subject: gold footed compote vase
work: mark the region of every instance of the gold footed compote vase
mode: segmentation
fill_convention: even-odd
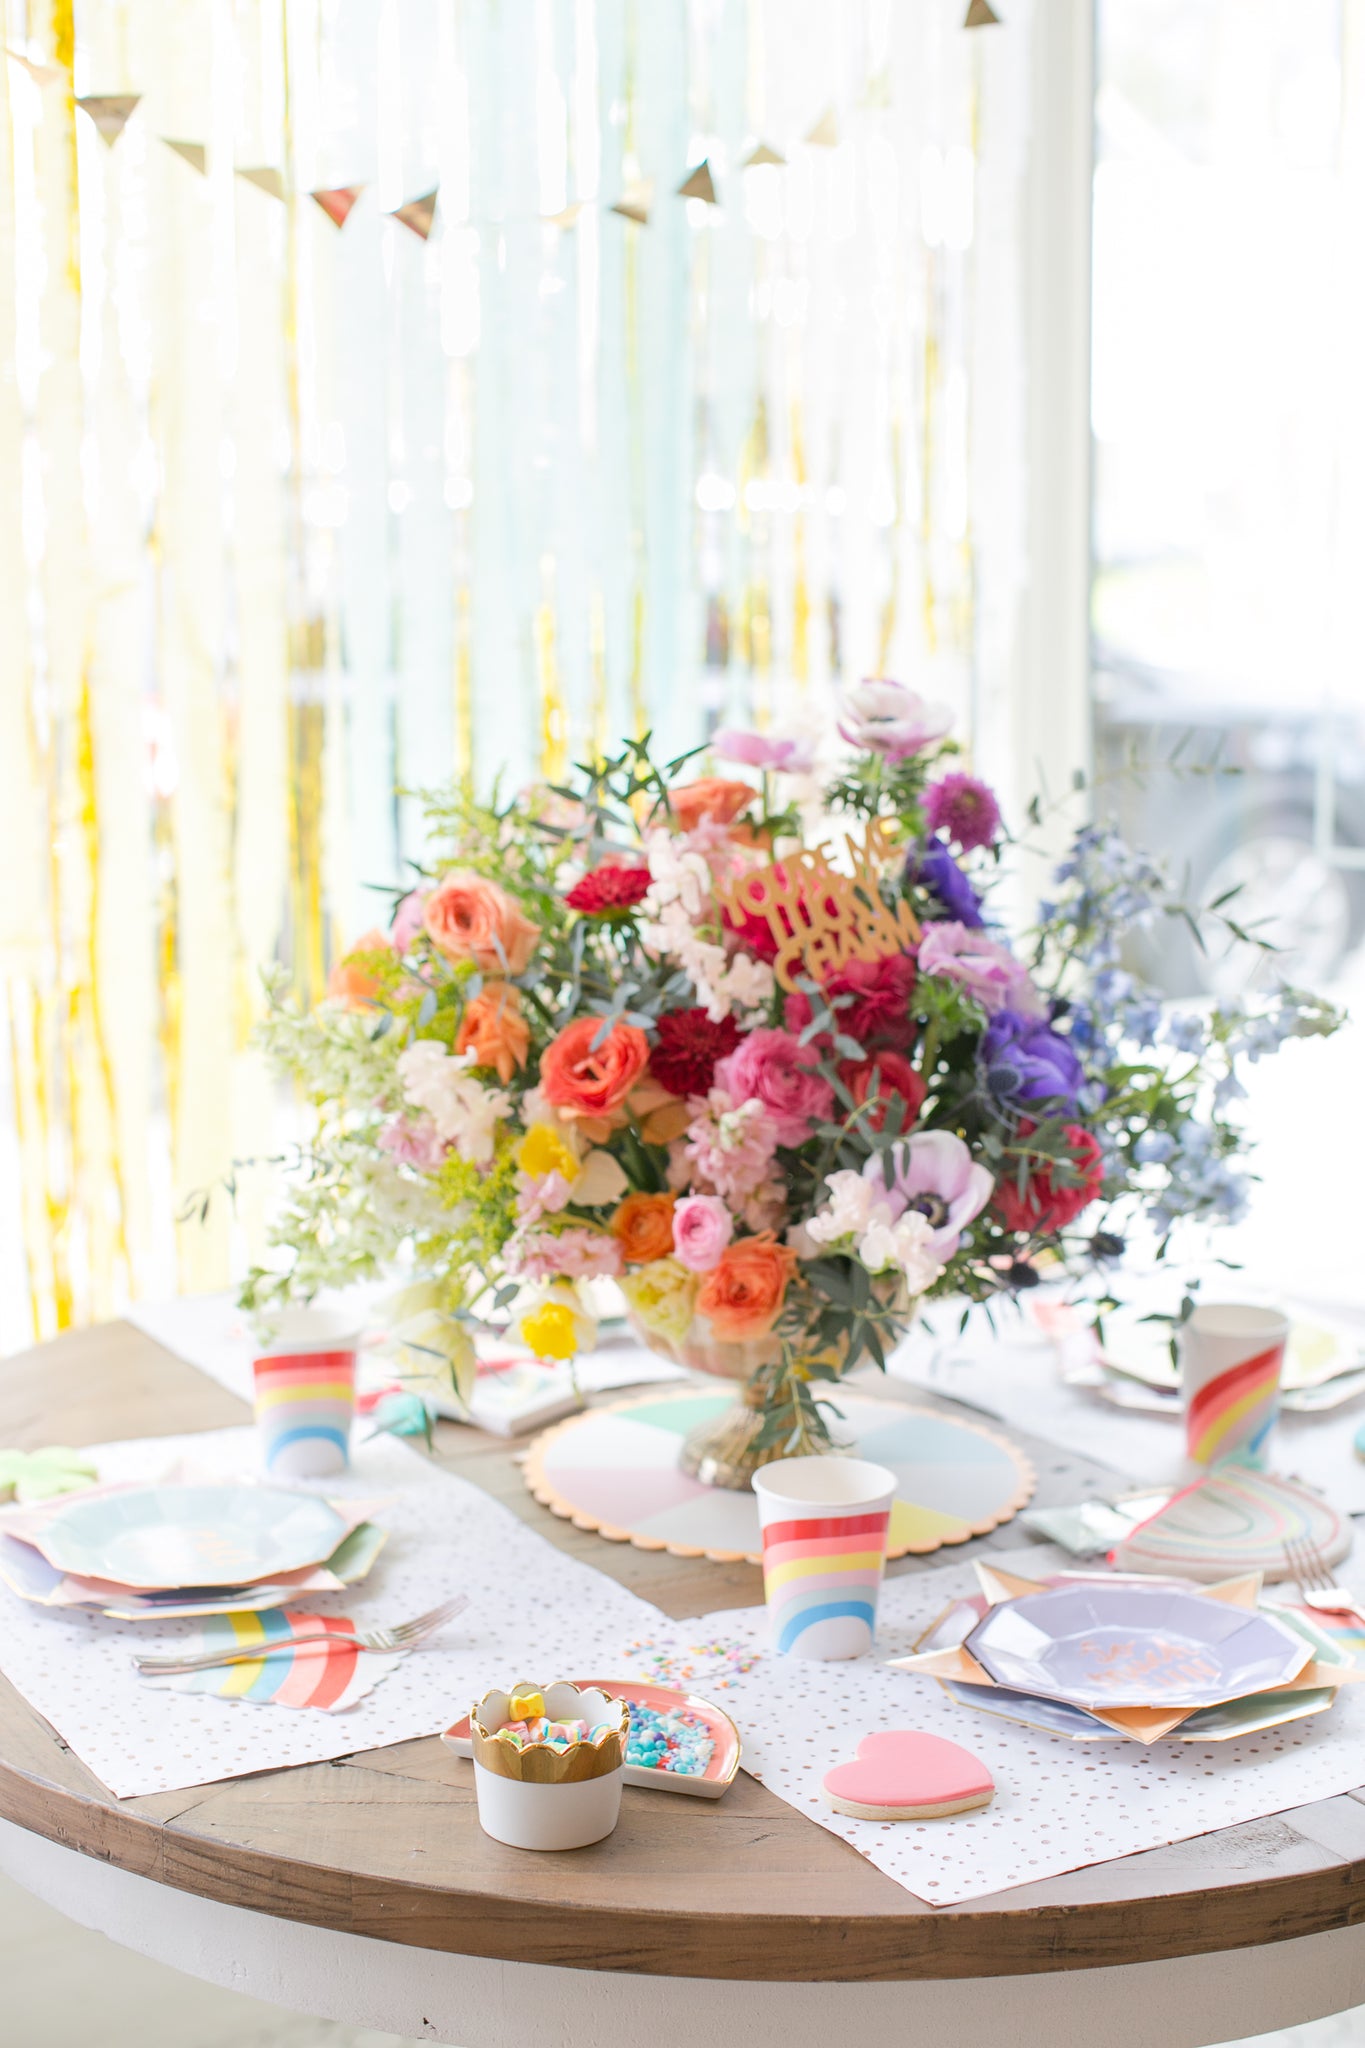
[[[684,1438],[679,1457],[680,1469],[707,1485],[734,1490],[750,1490],[754,1473],[766,1464],[795,1456],[840,1453],[851,1447],[832,1433],[812,1431],[798,1409],[791,1425],[778,1440],[760,1441],[773,1382],[767,1369],[779,1363],[782,1348],[775,1338],[766,1338],[747,1343],[717,1341],[696,1324],[682,1340],[672,1340],[649,1331],[631,1317],[636,1336],[652,1351],[694,1372],[738,1384],[735,1402],[715,1416],[695,1426]],[[903,1323],[885,1333],[893,1342],[911,1321],[907,1311]],[[909,1308],[904,1300],[884,1305]]]

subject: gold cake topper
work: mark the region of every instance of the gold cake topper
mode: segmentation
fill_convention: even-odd
[[[820,983],[852,960],[871,962],[902,954],[918,942],[922,930],[908,900],[888,906],[881,893],[878,870],[891,854],[884,824],[874,820],[860,844],[849,836],[844,841],[849,871],[835,869],[824,849],[801,849],[766,867],[749,871],[718,896],[722,906],[736,919],[755,916],[765,921],[779,950],[773,964],[776,980],[786,991],[796,990],[800,973]]]

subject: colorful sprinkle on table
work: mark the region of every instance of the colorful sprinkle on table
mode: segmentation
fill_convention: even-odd
[[[726,1689],[738,1678],[746,1675],[760,1661],[763,1653],[745,1642],[720,1640],[687,1646],[668,1648],[652,1639],[643,1639],[628,1646],[624,1654],[641,1665],[641,1677],[661,1686],[678,1689],[698,1682],[715,1689]]]

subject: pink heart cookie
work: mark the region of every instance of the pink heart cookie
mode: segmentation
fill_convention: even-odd
[[[835,1766],[823,1779],[824,1797],[835,1810],[855,1818],[878,1820],[925,1819],[952,1815],[988,1805],[996,1790],[991,1774],[974,1755],[947,1739],[914,1730],[874,1732],[861,1738],[854,1761]]]

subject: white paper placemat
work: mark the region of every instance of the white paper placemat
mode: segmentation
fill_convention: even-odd
[[[1063,1380],[1058,1348],[1034,1328],[1001,1312],[999,1335],[974,1326],[959,1340],[952,1334],[956,1320],[947,1304],[935,1313],[937,1339],[920,1328],[888,1360],[891,1376],[962,1401],[1038,1438],[1100,1461],[1138,1482],[1183,1483],[1183,1432],[1180,1418],[1117,1409]],[[1365,1513],[1365,1462],[1353,1451],[1354,1437],[1365,1425],[1365,1403],[1353,1402],[1338,1410],[1316,1415],[1282,1414],[1273,1441],[1272,1468],[1316,1488],[1343,1514]]]
[[[667,1624],[621,1646],[614,1668],[713,1694],[740,1726],[744,1767],[802,1814],[843,1839],[882,1871],[932,1906],[961,1902],[1255,1819],[1357,1788],[1365,1774],[1365,1687],[1344,1688],[1330,1712],[1235,1742],[1142,1746],[1121,1740],[1080,1745],[959,1706],[934,1681],[888,1670],[884,1660],[909,1653],[925,1628],[956,1598],[978,1589],[970,1565],[960,1565],[888,1579],[882,1591],[876,1652],[848,1663],[823,1663],[769,1653],[766,1609],[760,1607],[714,1612],[693,1621]],[[861,1735],[890,1729],[915,1729],[947,1737],[982,1759],[996,1779],[997,1793],[990,1807],[944,1820],[888,1823],[849,1819],[826,1806],[820,1789],[826,1771],[854,1755]]]
[[[349,1614],[363,1627],[419,1616],[456,1591],[468,1593],[471,1606],[379,1688],[344,1713],[261,1714],[238,1702],[159,1690],[144,1684],[129,1662],[134,1651],[172,1650],[190,1641],[194,1623],[123,1623],[84,1613],[33,1606],[0,1586],[0,1671],[56,1729],[77,1755],[118,1797],[174,1789],[257,1771],[317,1761],[439,1732],[463,1714],[488,1685],[554,1678],[610,1668],[606,1660],[623,1636],[663,1623],[659,1611],[604,1575],[562,1553],[480,1489],[443,1471],[403,1443],[382,1438],[359,1447],[350,1474],[290,1486],[331,1496],[393,1494],[378,1516],[392,1534],[365,1583],[341,1593],[308,1596],[309,1611]],[[157,1478],[182,1459],[203,1475],[257,1475],[255,1430],[243,1428],[93,1447],[102,1480]]]

